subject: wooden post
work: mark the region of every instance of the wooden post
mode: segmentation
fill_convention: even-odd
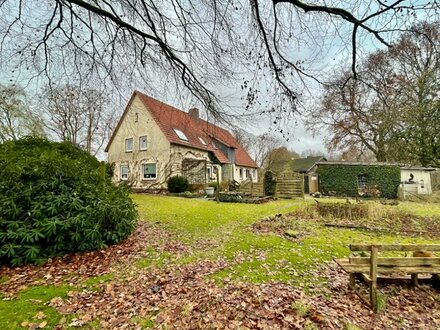
[[[352,290],[355,290],[355,283],[356,275],[354,273],[350,273],[349,286]]]
[[[216,202],[219,203],[219,198],[220,188],[219,181],[220,183],[219,176],[219,172],[217,167],[216,173],[217,171],[216,177],[217,181],[216,179],[217,184],[216,195]]]
[[[372,307],[375,312],[377,311],[377,268],[378,254],[378,250],[377,246],[373,245],[371,246],[370,261],[370,276],[371,280],[370,287],[370,302]]]
[[[301,184],[302,198],[305,199],[305,194],[304,189],[305,191],[304,178],[305,176],[303,172],[301,175]]]
[[[411,281],[413,286],[416,287],[418,286],[418,274],[411,274]]]

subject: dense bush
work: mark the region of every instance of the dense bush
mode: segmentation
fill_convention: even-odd
[[[240,203],[244,201],[243,195],[235,192],[227,192],[223,193],[220,193],[219,196],[219,201],[222,202],[231,202]]]
[[[171,193],[181,193],[188,190],[189,186],[188,180],[185,177],[176,175],[178,176],[176,176],[170,177],[167,182],[168,190]]]
[[[359,204],[337,203],[320,203],[317,207],[318,214],[326,219],[330,218],[349,219],[351,220],[356,219],[368,219],[370,212],[370,208],[368,204]]]
[[[112,184],[108,172],[108,167],[87,153],[68,143],[56,143],[41,139],[29,138],[14,142],[6,142],[0,146],[0,263],[13,265],[38,262],[52,256],[72,252],[100,249],[126,238],[135,229],[137,214],[134,205],[128,195],[128,188],[122,186],[118,187]]]
[[[358,176],[362,175],[366,177],[368,187],[372,190],[377,188],[380,193],[380,197],[387,198],[396,198],[398,189],[400,182],[400,169],[398,166],[366,165],[330,165],[320,164],[318,168],[320,191],[326,195],[333,193],[336,195],[356,197],[359,193],[358,188]]]
[[[275,192],[275,187],[276,183],[273,178],[273,172],[271,171],[266,171],[264,175],[264,194],[267,196],[274,196]]]

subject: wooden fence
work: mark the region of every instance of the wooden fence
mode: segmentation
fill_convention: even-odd
[[[276,189],[275,196],[279,198],[285,198],[304,197],[304,178],[303,174],[292,172],[283,172],[277,176],[276,185]]]
[[[246,180],[246,181],[241,182],[239,187],[239,191],[251,196],[258,197],[263,197],[264,195],[264,190],[263,183],[255,183],[250,180]]]
[[[276,182],[275,197],[280,198],[285,198],[304,197],[304,178],[303,174],[296,173],[292,172],[283,172],[277,176]],[[255,183],[250,180],[247,180],[240,183],[238,190],[241,192],[254,197],[261,197],[265,196],[264,188],[264,184],[261,182]]]

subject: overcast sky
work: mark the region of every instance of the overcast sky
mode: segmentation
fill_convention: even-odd
[[[293,20],[293,24],[306,24],[308,35],[303,36],[298,32],[297,42],[288,43],[283,50],[292,62],[303,61],[305,66],[321,79],[325,80],[328,73],[345,63],[350,65],[351,47],[350,33],[352,26],[336,20],[328,20],[328,16],[305,15],[302,21]],[[124,71],[118,72],[122,84],[115,90],[109,85],[90,82],[90,86],[103,88],[109,93],[110,103],[115,109],[118,116],[122,113],[131,93],[136,89],[183,110],[196,106],[203,112],[203,107],[187,90],[177,85],[173,77],[165,71],[158,74],[154,65],[143,67],[146,77],[134,77],[134,79],[125,79],[130,74]],[[264,78],[257,86],[259,99],[254,109],[249,112],[243,111],[246,105],[245,98],[246,91],[241,90],[239,81],[246,79],[255,81],[262,77],[251,77],[236,59],[237,63],[228,63],[237,73],[238,79],[225,84],[220,75],[217,83],[215,75],[208,88],[212,89],[222,101],[228,113],[242,113],[240,121],[232,121],[237,125],[255,135],[271,132],[276,135],[278,134],[272,118],[259,114],[271,101],[271,94],[265,94]],[[17,36],[24,39],[11,38],[3,46],[0,67],[0,83],[5,84],[14,83],[24,88],[34,106],[38,107],[36,93],[48,83],[42,75],[29,82],[29,78],[35,74],[38,67],[29,69],[27,65],[16,61],[18,56],[14,47],[19,47],[29,41],[26,33],[17,28]],[[325,135],[315,136],[305,128],[300,116],[284,118],[284,139],[286,146],[299,153],[309,149],[325,152]],[[320,87],[315,83],[308,82],[307,88],[294,85],[299,95],[299,108],[306,116],[308,107],[315,106],[320,94]],[[25,12],[30,19],[28,23],[36,25],[41,17],[49,15],[43,8],[51,2],[28,1],[29,10]],[[362,47],[357,49],[359,57],[384,46],[374,41],[369,33],[359,36]],[[12,8],[5,13],[0,12],[0,30],[8,26],[8,22],[13,21],[17,13],[14,7],[17,2],[9,0]],[[59,74],[56,82],[75,83],[77,77],[73,74]],[[232,13],[238,17],[231,19],[236,28],[242,28],[241,24],[248,19],[249,13],[240,18],[240,12]],[[370,10],[377,10],[359,5],[351,10],[360,17]],[[251,36],[250,25],[243,24],[243,28],[248,30],[243,35],[245,39]],[[354,2],[343,1],[337,2],[339,6],[353,7]],[[127,63],[131,60],[140,61],[122,52],[123,57],[127,57]],[[271,10],[270,2],[263,4],[265,12]],[[63,62],[67,62],[71,53],[65,52]],[[280,14],[288,14],[287,10],[280,5]],[[64,41],[54,38],[53,45]],[[244,1],[245,6],[249,6],[248,2]],[[267,19],[270,25],[270,14]],[[252,42],[249,49],[253,50]],[[59,69],[55,64],[53,69]],[[136,74],[143,75],[142,71]]]

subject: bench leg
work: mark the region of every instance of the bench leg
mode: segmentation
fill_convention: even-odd
[[[418,286],[418,274],[411,274],[411,281],[413,286],[416,287]]]
[[[349,284],[349,288],[353,290],[355,290],[355,283],[356,275],[354,273],[350,273]]]
[[[377,278],[372,278],[370,284],[370,303],[372,307],[372,308],[376,313],[377,309]]]
[[[370,276],[371,280],[370,285],[370,300],[371,306],[374,312],[377,312],[377,265],[378,253],[378,249],[375,245],[371,247],[370,262]]]

